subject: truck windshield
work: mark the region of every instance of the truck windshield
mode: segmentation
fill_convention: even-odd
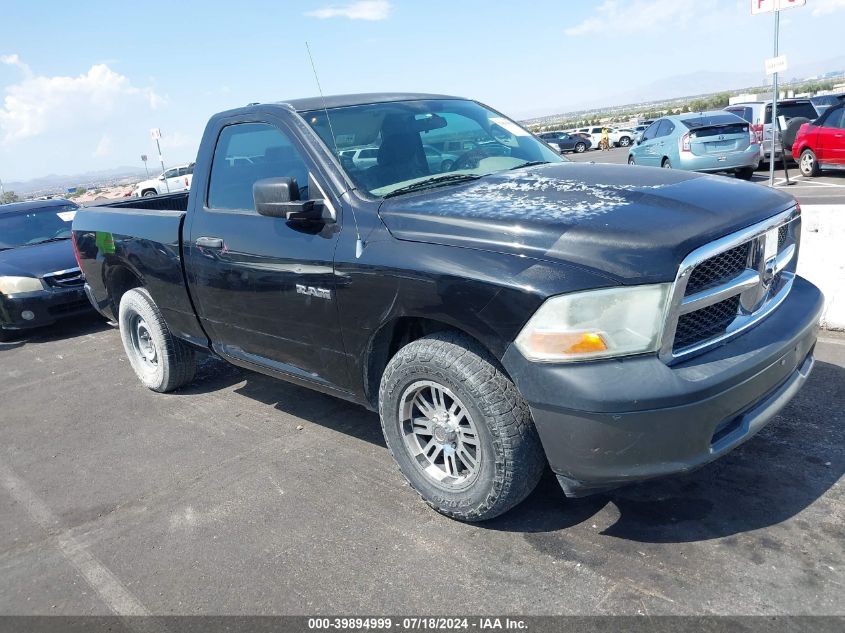
[[[0,213],[0,250],[13,248],[56,240],[70,238],[73,218],[78,207],[72,204],[68,205],[28,209],[24,211]]]
[[[455,99],[380,103],[310,111],[300,113],[333,153],[356,186],[374,196],[381,197],[437,186],[445,186],[529,164],[566,161],[513,121],[475,102]]]

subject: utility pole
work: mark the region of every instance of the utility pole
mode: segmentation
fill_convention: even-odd
[[[163,158],[160,147],[161,132],[159,128],[152,128],[151,131],[151,137],[155,140],[158,152],[158,154],[166,187],[168,194],[170,193],[169,185],[168,180],[165,174],[165,168]]]
[[[773,75],[773,94],[771,114],[771,146],[769,166],[769,186],[774,187],[775,155],[775,150],[780,138],[780,128],[777,111],[779,92],[778,85],[779,71],[786,71],[786,57],[779,57],[779,35],[780,11],[789,8],[804,6],[808,0],[751,0],[751,14],[755,15],[765,13],[774,12],[774,56],[766,61],[766,73]],[[763,142],[765,145],[765,117],[763,123]],[[786,157],[782,156],[784,162]]]

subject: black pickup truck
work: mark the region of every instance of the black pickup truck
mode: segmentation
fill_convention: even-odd
[[[218,114],[209,121],[199,151],[190,192],[80,210],[73,223],[73,236],[90,300],[101,313],[118,322],[128,358],[141,381],[155,391],[170,392],[193,379],[196,351],[377,409],[387,444],[405,478],[434,509],[461,520],[485,520],[506,511],[528,495],[549,463],[567,496],[578,496],[657,476],[686,472],[713,460],[750,438],[794,396],[810,372],[823,298],[818,289],[796,274],[801,218],[795,199],[771,189],[725,178],[651,168],[570,163],[510,119],[474,101],[439,95],[371,93],[254,105]]]

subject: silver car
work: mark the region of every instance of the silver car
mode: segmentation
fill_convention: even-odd
[[[700,172],[732,172],[739,178],[750,180],[760,161],[760,148],[756,138],[748,123],[736,115],[722,111],[701,112],[663,117],[655,121],[643,132],[641,137],[629,151],[628,164],[682,169]]]

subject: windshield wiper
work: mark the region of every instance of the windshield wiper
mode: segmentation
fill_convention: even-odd
[[[39,241],[25,244],[24,246],[28,246],[60,241],[68,240],[72,238],[68,237],[54,237]]]
[[[482,176],[469,174],[448,174],[431,178],[396,189],[384,195],[384,198],[392,197],[415,191],[433,188],[451,183],[466,182],[479,179]]]
[[[510,171],[527,167],[542,165],[546,164],[550,164],[550,161],[539,160],[537,161],[530,161],[513,167],[508,169]]]

